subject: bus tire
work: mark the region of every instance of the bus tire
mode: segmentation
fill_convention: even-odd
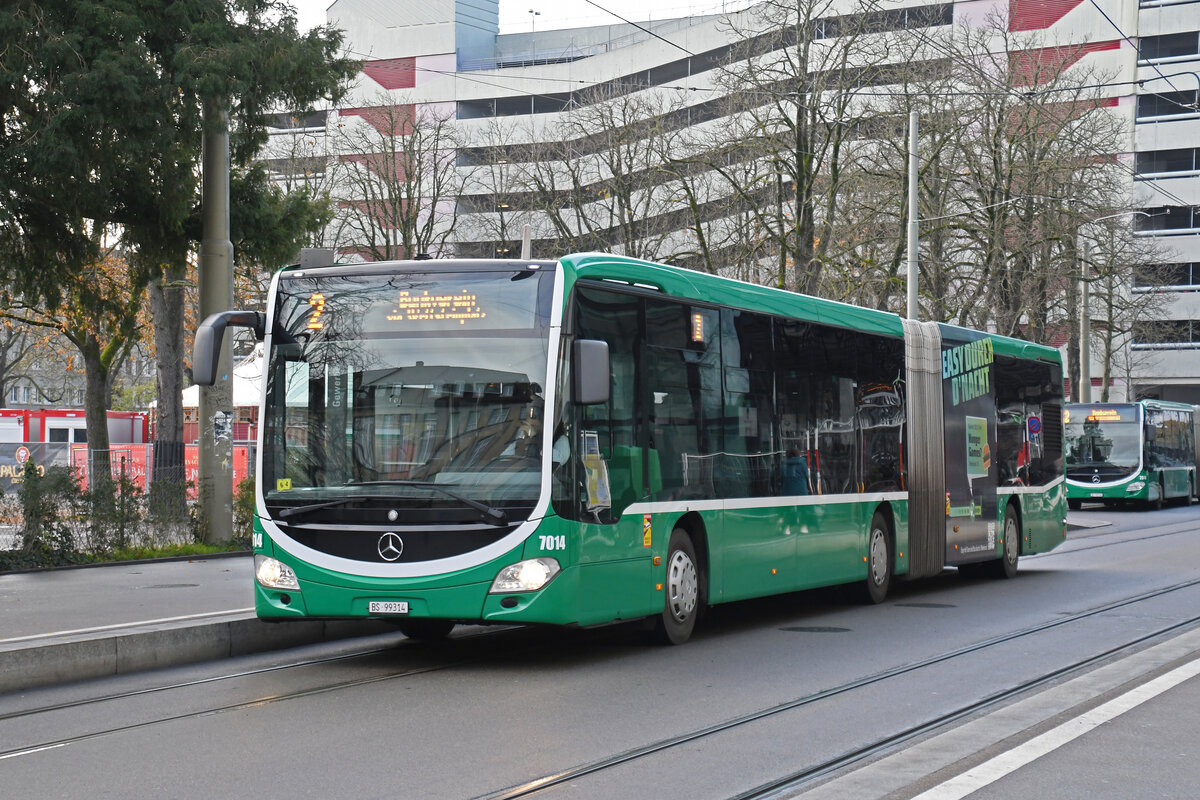
[[[397,622],[396,626],[404,636],[410,639],[425,641],[436,641],[446,639],[455,626],[453,622],[447,620],[433,619],[412,619]]]
[[[706,583],[697,558],[694,546],[688,533],[680,527],[672,531],[669,542],[664,583],[664,608],[655,624],[655,638],[662,644],[674,645],[683,644],[690,638],[699,615],[706,601]]]
[[[1003,554],[1001,558],[987,563],[986,567],[992,577],[999,579],[1012,579],[1017,575],[1021,538],[1019,515],[1013,505],[1009,504],[1006,508],[1003,523]]]
[[[1080,510],[1082,505],[1082,501],[1078,499],[1068,499],[1067,503],[1070,510],[1076,511]]]
[[[1164,484],[1160,478],[1158,485],[1157,499],[1149,500],[1146,502],[1150,509],[1155,510],[1161,510],[1164,508],[1165,498]]]
[[[867,562],[868,566],[866,578],[862,585],[861,600],[866,604],[879,604],[885,599],[889,590],[893,569],[892,544],[892,533],[886,515],[878,511],[873,516],[868,536]]]

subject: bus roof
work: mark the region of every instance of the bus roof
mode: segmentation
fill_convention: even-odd
[[[568,286],[577,278],[612,280],[661,291],[665,294],[710,303],[897,337],[903,337],[903,319],[895,313],[867,308],[673,266],[618,255],[601,253],[579,253],[563,257],[560,261],[565,266]],[[1056,348],[996,334],[989,334],[996,354],[1025,359],[1037,359],[1061,365],[1061,355]]]

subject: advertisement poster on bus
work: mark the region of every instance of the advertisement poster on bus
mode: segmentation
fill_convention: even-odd
[[[997,545],[997,493],[998,469],[994,455],[997,450],[996,412],[994,399],[993,368],[994,357],[991,340],[985,334],[942,325],[942,362],[946,479],[946,561],[951,564],[977,559],[986,553],[994,553]]]

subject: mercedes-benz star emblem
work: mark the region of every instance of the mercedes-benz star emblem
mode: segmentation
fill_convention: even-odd
[[[1101,476],[1095,473],[1092,477],[1092,482],[1095,484],[1099,484],[1101,481]]]
[[[378,542],[377,551],[382,559],[389,562],[395,561],[400,558],[403,550],[404,544],[401,538],[395,532],[389,532],[381,536]]]

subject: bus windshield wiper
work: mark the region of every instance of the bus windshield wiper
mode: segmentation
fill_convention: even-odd
[[[276,518],[283,519],[325,508],[329,508],[350,503],[361,500],[392,500],[396,498],[391,495],[359,494],[321,502],[286,508],[276,514]]]
[[[408,486],[432,489],[462,503],[484,515],[486,521],[499,525],[508,524],[508,518],[502,510],[465,496],[453,491],[445,484],[427,481],[403,480],[352,481],[346,485],[361,486]]]

